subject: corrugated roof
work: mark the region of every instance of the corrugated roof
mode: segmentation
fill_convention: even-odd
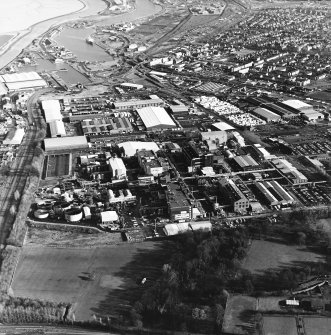
[[[62,150],[80,147],[81,148],[87,148],[88,144],[87,140],[85,136],[74,136],[70,137],[66,137],[46,138],[44,140],[45,148],[46,152],[48,150]]]
[[[164,108],[160,107],[156,107],[150,106],[151,107],[146,107],[138,109],[137,108],[137,112],[142,120],[147,129],[150,128],[157,128],[161,126],[165,127],[174,128],[176,127],[176,125]]]

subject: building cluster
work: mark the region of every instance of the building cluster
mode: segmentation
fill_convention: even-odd
[[[56,194],[57,201],[68,192],[72,194],[71,200],[66,197],[63,201],[71,203],[70,212],[62,214],[61,219],[72,220],[68,213],[73,212],[80,221],[84,219],[84,207],[89,207],[93,218],[106,227],[102,220],[97,219],[100,213],[112,211],[118,216],[108,226],[114,229],[122,228],[129,222],[134,223],[127,212],[135,212],[152,220],[156,218],[172,222],[161,234],[172,235],[195,228],[186,224],[212,216],[252,215],[290,209],[294,206],[310,204],[310,193],[318,194],[319,204],[329,203],[331,198],[327,196],[325,180],[316,185],[312,174],[284,156],[276,155],[260,144],[248,144],[239,129],[272,122],[280,122],[290,115],[304,114],[309,116],[315,111],[310,105],[294,99],[279,101],[249,97],[243,102],[250,106],[246,112],[232,104],[212,96],[191,97],[195,107],[189,106],[177,99],[163,99],[154,95],[144,97],[140,94],[140,99],[114,100],[107,96],[52,100],[42,100],[41,105],[45,119],[50,127],[50,134],[44,141],[46,154],[54,161],[63,159],[63,153],[73,157],[74,174],[81,190],[78,197],[76,188]],[[215,117],[206,117],[205,123],[200,123],[198,128],[182,127],[180,118],[184,115],[196,116],[204,117],[209,114]],[[307,163],[313,171],[318,169],[312,157],[307,157]],[[92,198],[85,190],[93,188]],[[307,188],[307,193],[301,193],[302,187]],[[184,223],[184,226],[171,226]]]
[[[289,8],[283,9],[273,8],[253,14],[248,19],[210,39],[205,44],[197,43],[177,47],[150,60],[149,65],[154,70],[167,72],[169,81],[182,87],[193,78],[200,78],[196,84],[188,85],[188,88],[198,91],[202,89],[210,93],[227,93],[227,96],[231,96],[234,88],[236,94],[249,95],[256,91],[269,92],[283,92],[297,94],[301,94],[314,89],[310,84],[325,80],[329,77],[331,72],[330,63],[330,37],[328,33],[330,28],[327,9],[321,6],[308,8]]]

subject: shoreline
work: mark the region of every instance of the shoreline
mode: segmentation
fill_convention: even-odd
[[[23,30],[15,32],[16,31],[12,32],[13,36],[12,38],[1,46],[0,47],[0,70],[2,70],[18,56],[34,39],[38,38],[46,33],[56,25],[64,24],[64,22],[59,24],[55,23],[48,27],[47,29],[33,37],[32,37],[28,43],[17,51],[15,57],[14,55],[9,59],[2,63],[1,58],[10,52],[17,44],[19,42],[25,37],[32,33],[34,28],[38,27],[38,26],[53,20],[76,14],[83,12],[88,8],[89,8],[87,0],[76,0],[82,4],[80,9],[47,19],[42,20],[28,27],[28,29]],[[79,18],[72,18],[67,21],[73,20],[77,20]]]
[[[137,8],[137,0],[134,1],[132,7],[126,12],[116,14],[100,15],[100,12],[107,10],[106,0],[100,0],[95,6],[91,6],[90,0],[77,0],[83,5],[80,9],[70,13],[65,14],[52,18],[43,20],[36,23],[23,31],[19,31],[8,41],[4,45],[0,46],[0,71],[4,69],[10,63],[21,54],[23,50],[31,44],[33,40],[40,38],[51,31],[51,30],[66,24],[71,21],[88,20],[93,20],[97,21],[93,25],[99,22],[110,20],[113,18],[120,17],[134,12]],[[132,22],[143,21],[149,17],[153,17],[163,11],[163,6],[155,4],[152,0],[147,0],[150,2],[159,9],[154,13],[135,18],[128,18],[128,21]],[[51,23],[46,27],[42,28],[44,24],[51,21],[55,21],[60,18],[64,18],[64,20]],[[77,14],[86,12],[86,16],[77,16]],[[103,9],[98,8],[103,4]]]

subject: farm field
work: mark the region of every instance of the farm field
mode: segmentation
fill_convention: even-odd
[[[267,241],[257,240],[253,240],[245,260],[242,267],[256,274],[263,272],[269,269],[279,269],[285,267],[295,266],[297,263],[304,262],[320,263],[325,261],[324,257],[316,253],[309,251],[302,246],[290,245]]]
[[[147,276],[147,284],[158,276],[162,266],[169,258],[170,248],[168,243],[162,242],[147,242],[138,244],[124,244],[113,247],[83,248],[55,248],[43,246],[34,247],[25,245],[17,268],[12,287],[15,296],[26,297],[55,301],[71,302],[74,306],[73,310],[77,320],[89,320],[94,315],[115,315],[119,310],[126,311],[130,308],[130,304],[136,301],[144,287],[137,285],[136,281],[143,276]],[[89,280],[85,278],[90,273],[95,273],[95,280]]]
[[[44,172],[46,178],[65,176],[70,174],[70,170],[71,154],[63,154],[59,155],[48,155],[46,159],[45,158],[46,169],[45,174]]]

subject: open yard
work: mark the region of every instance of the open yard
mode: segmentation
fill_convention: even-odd
[[[44,246],[25,246],[17,268],[12,287],[15,296],[36,298],[46,300],[70,302],[74,304],[74,311],[77,320],[88,320],[94,315],[115,315],[120,311],[126,311],[130,308],[130,304],[138,299],[142,289],[149,284],[158,276],[162,266],[168,259],[171,248],[167,242],[147,242],[138,244],[124,244],[115,246],[92,248],[56,248]],[[137,279],[147,276],[147,280],[145,286],[137,285]],[[94,273],[94,280],[87,280],[88,273]]]
[[[306,263],[319,263],[325,261],[324,257],[308,250],[304,246],[288,245],[274,242],[258,240],[253,240],[245,260],[242,267],[257,274],[270,269],[281,269],[285,267],[291,267]]]
[[[63,154],[61,155],[48,155],[45,160],[45,164],[46,164],[44,176],[46,178],[58,177],[65,176],[70,174],[71,154]]]

